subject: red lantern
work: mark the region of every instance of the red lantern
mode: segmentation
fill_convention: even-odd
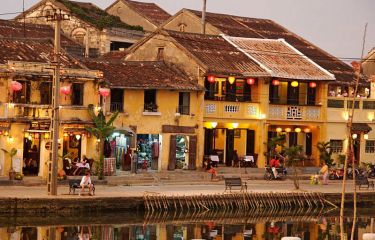
[[[314,82],[310,82],[309,85],[310,88],[314,88],[318,85]]]
[[[108,88],[99,88],[99,93],[103,98],[104,96],[104,103],[107,96],[108,97],[110,94],[110,89]]]
[[[212,83],[215,82],[215,76],[210,75],[210,76],[207,77],[208,82]]]
[[[272,81],[272,85],[276,86],[280,85],[280,81],[276,79]]]
[[[247,84],[250,85],[254,85],[255,83],[255,79],[253,78],[248,78],[247,80]]]
[[[71,92],[71,86],[69,85],[65,86],[64,86],[60,88],[60,93],[64,95],[65,95],[65,99],[66,101],[66,96],[70,94]]]
[[[16,81],[12,81],[11,84],[11,86],[12,90],[16,92],[22,90],[22,84]]]

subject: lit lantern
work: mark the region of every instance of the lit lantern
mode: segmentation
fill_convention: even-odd
[[[64,137],[68,137],[68,133],[66,131],[63,135]]]
[[[276,79],[272,81],[272,85],[276,86],[280,85],[280,81]]]
[[[9,132],[7,131],[5,131],[4,134],[4,136],[9,136]]]
[[[247,84],[250,85],[254,85],[255,83],[255,79],[253,78],[247,78]]]
[[[239,124],[240,123],[232,123],[232,127],[235,129],[238,128]]]
[[[213,83],[215,82],[215,76],[214,76],[211,75],[207,77],[208,82]]]
[[[229,83],[232,84],[235,82],[235,77],[231,76],[228,78]]]
[[[291,84],[292,87],[298,87],[299,84],[298,81],[292,81]]]
[[[364,134],[364,139],[367,140],[368,140],[369,136],[368,134]]]
[[[75,138],[78,140],[80,140],[81,136],[82,135],[77,134],[76,136],[75,134]]]
[[[291,132],[291,128],[285,128],[285,132],[289,132],[287,133]]]
[[[15,92],[22,90],[22,84],[16,81],[12,81],[11,84],[11,89]]]
[[[217,128],[215,127],[219,124],[216,122],[212,122],[210,123],[212,128]]]
[[[305,127],[304,132],[307,133],[311,132],[311,129],[307,128],[306,129]]]
[[[282,128],[278,127],[277,129],[276,127],[276,132],[282,132]]]
[[[50,134],[49,133],[45,133],[44,135],[44,139],[49,139],[50,138]]]
[[[318,85],[314,82],[310,82],[309,85],[310,88],[314,88]]]
[[[357,139],[357,134],[354,133],[353,135],[352,133],[352,137],[353,139]]]
[[[293,130],[297,133],[300,133],[301,132],[301,128],[296,128]]]
[[[65,100],[66,100],[66,96],[70,94],[71,92],[71,86],[69,85],[65,86],[62,86],[60,89],[60,93],[64,95],[65,96]]]

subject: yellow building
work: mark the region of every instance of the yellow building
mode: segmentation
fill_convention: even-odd
[[[13,148],[17,149],[17,153],[13,160],[13,167],[16,172],[22,172],[26,175],[36,175],[46,177],[51,145],[50,140],[51,101],[53,69],[51,63],[53,48],[51,40],[42,40],[7,38],[0,38],[0,46],[4,51],[0,58],[0,91],[2,92],[0,110],[0,148],[9,151]],[[87,109],[88,104],[97,105],[99,98],[96,90],[102,76],[99,71],[88,70],[74,59],[63,52],[61,59],[62,66],[61,75],[61,85],[63,89],[69,86],[71,94],[61,96],[60,121],[60,155],[67,152],[72,152],[74,156],[81,158],[84,154],[93,159],[98,154],[95,150],[96,140],[85,132],[84,126],[91,123]],[[1,175],[7,175],[11,165],[10,157],[1,150],[0,155]],[[58,169],[62,168],[62,161],[60,160]]]
[[[205,86],[205,95],[203,113],[205,143],[204,154],[208,155],[217,154],[221,162],[231,167],[236,151],[238,156],[252,155],[258,162],[259,168],[267,163],[263,153],[267,151],[266,144],[268,137],[278,134],[286,133],[288,146],[299,144],[304,146],[307,153],[313,158],[317,159],[317,151],[313,147],[324,135],[324,127],[325,109],[321,107],[326,99],[327,80],[334,80],[332,74],[320,67],[283,40],[266,40],[195,34],[189,34],[172,31],[159,30],[131,48],[125,59],[134,61],[147,60],[153,61],[162,59],[166,62],[176,65],[197,81],[199,85]],[[290,60],[284,56],[256,54],[262,52],[264,48],[285,52],[293,57],[294,66],[290,64]]]
[[[106,113],[121,112],[114,125],[121,129],[130,127],[136,135],[136,141],[125,143],[118,140],[119,134],[115,134],[108,139],[113,145],[112,150],[118,167],[123,170],[131,170],[131,164],[124,159],[124,153],[127,149],[127,145],[137,151],[138,159],[138,170],[163,170],[186,169],[194,170],[198,165],[198,159],[203,159],[203,134],[202,129],[203,117],[201,112],[203,100],[203,88],[194,79],[190,79],[180,70],[161,61],[145,61],[133,62],[129,61],[123,62],[118,61],[92,60],[85,63],[89,68],[103,71],[105,78],[111,89],[111,94],[104,104],[103,111]]]

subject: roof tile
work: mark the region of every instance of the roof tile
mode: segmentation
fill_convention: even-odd
[[[148,3],[135,1],[127,0],[122,0],[129,5],[135,10],[146,18],[155,25],[158,26],[165,22],[167,20],[171,17],[171,15],[154,3]]]

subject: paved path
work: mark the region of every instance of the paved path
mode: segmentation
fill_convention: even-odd
[[[100,185],[96,186],[96,193],[95,197],[137,197],[142,196],[146,193],[158,193],[168,195],[182,195],[205,194],[212,194],[223,193],[224,189],[224,182],[220,182],[212,185],[189,185],[185,184],[181,185],[169,185],[147,186],[116,186]],[[68,187],[58,186],[58,196],[48,196],[46,186],[0,186],[0,197],[25,198],[76,198],[80,196],[76,195],[68,195]],[[293,181],[289,180],[281,181],[248,180],[247,182],[249,191],[263,192],[278,191],[294,191]],[[300,182],[301,189],[305,191],[312,191],[326,193],[341,193],[341,181],[331,181],[329,185],[310,185],[308,181],[304,180]],[[347,184],[347,192],[352,191],[353,187],[351,182]],[[371,190],[361,190],[364,192],[375,192]]]

